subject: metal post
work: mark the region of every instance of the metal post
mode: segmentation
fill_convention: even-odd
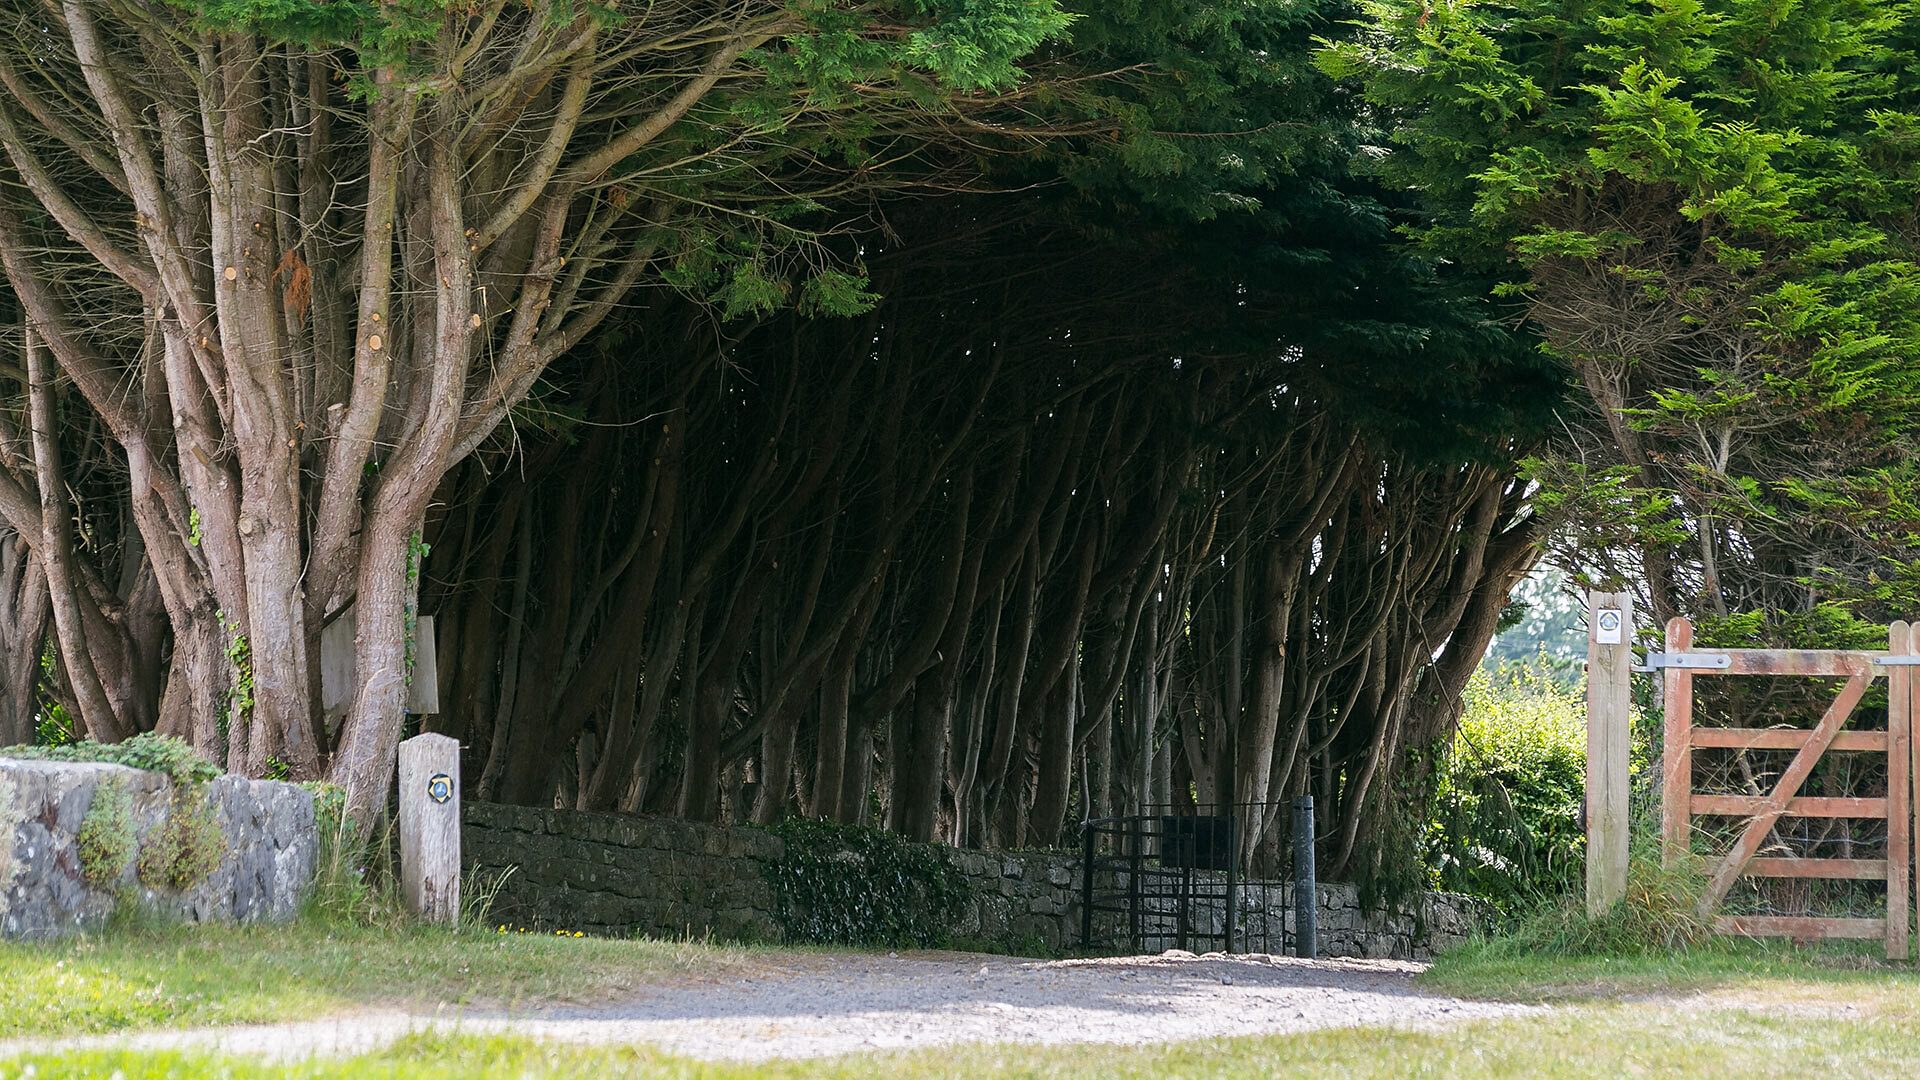
[[[1193,857],[1183,859],[1176,910],[1178,918],[1175,947],[1184,950],[1190,949],[1189,932],[1194,876]]]
[[[1094,895],[1095,824],[1090,820],[1083,824],[1083,866],[1081,926],[1082,949],[1090,953],[1093,947],[1092,938],[1092,927]]]
[[[1239,808],[1230,806],[1222,817],[1227,834],[1226,841],[1229,853],[1225,882],[1224,951],[1230,954],[1235,953],[1234,936],[1236,924],[1237,894],[1237,871],[1240,853],[1239,844],[1238,816]]]
[[[1317,957],[1317,893],[1315,863],[1315,819],[1312,795],[1301,795],[1293,800],[1293,841],[1295,956],[1312,960]]]
[[[1158,819],[1144,815],[1132,819],[1125,832],[1128,862],[1128,921],[1129,951],[1141,951],[1142,932],[1143,852],[1152,824]]]

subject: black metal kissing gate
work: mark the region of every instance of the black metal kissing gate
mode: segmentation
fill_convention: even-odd
[[[1258,877],[1247,874],[1240,843],[1249,826],[1274,831],[1276,840],[1285,830],[1277,803],[1189,807],[1149,807],[1137,815],[1092,819],[1082,825],[1081,945],[1087,952],[1120,951],[1142,955],[1176,948],[1196,952],[1284,952],[1292,939],[1285,920],[1284,856],[1266,857]],[[1262,852],[1283,848],[1262,843]]]

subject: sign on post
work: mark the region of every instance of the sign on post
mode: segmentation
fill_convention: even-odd
[[[1586,890],[1588,913],[1598,916],[1624,897],[1627,883],[1631,648],[1633,628],[1631,596],[1623,593],[1592,593],[1589,598],[1589,636],[1587,710],[1586,826],[1587,830]]]
[[[398,765],[401,878],[403,897],[411,910],[427,921],[449,923],[457,921],[460,911],[460,853],[459,744],[455,739],[439,734],[422,734],[400,744]]]

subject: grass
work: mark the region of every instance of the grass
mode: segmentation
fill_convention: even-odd
[[[1076,1046],[1044,1048],[981,1046],[752,1066],[705,1064],[633,1047],[585,1047],[517,1039],[427,1035],[408,1038],[378,1053],[342,1060],[279,1066],[242,1058],[166,1053],[87,1053],[40,1057],[13,1063],[17,1069],[32,1065],[36,1079],[117,1075],[133,1080],[162,1077],[299,1078],[623,1077],[810,1078],[899,1077],[1244,1077],[1248,1076],[1606,1078],[1628,1075],[1729,1075],[1773,1077],[1896,1075],[1920,1069],[1920,1026],[1912,1010],[1873,1021],[1801,1013],[1769,1016],[1757,1011],[1696,1011],[1639,1003],[1572,1006],[1539,1016],[1468,1024],[1435,1032],[1340,1030],[1290,1036],[1225,1039],[1147,1047]]]
[[[750,964],[754,951],[746,947],[687,942],[579,938],[400,925],[369,927],[309,916],[287,925],[235,927],[119,926],[99,934],[46,943],[0,945],[0,1037],[78,1033],[305,1018],[360,1006],[581,1000],[629,993],[682,973],[723,973]]]
[[[1149,1046],[977,1046],[749,1066],[701,1063],[637,1046],[589,1046],[451,1033],[416,1035],[370,1055],[290,1064],[194,1052],[72,1051],[0,1060],[0,1080],[18,1077],[341,1077],[907,1077],[1233,1077],[1271,1075],[1360,1077],[1614,1077],[1624,1075],[1854,1076],[1920,1070],[1920,972],[1878,960],[1869,947],[1797,948],[1784,944],[1718,941],[1684,952],[1571,956],[1495,939],[1448,953],[1422,977],[1426,989],[1467,997],[1555,1004],[1549,1012],[1425,1031],[1354,1029]],[[0,945],[0,1038],[307,1018],[369,1005],[510,1004],[615,998],[679,977],[746,973],[779,956],[771,951],[691,942],[630,941],[391,925],[365,926],[312,915],[289,925],[269,927],[118,926],[103,934],[51,943]]]
[[[1812,948],[1782,942],[1717,938],[1683,951],[1576,955],[1530,950],[1506,938],[1475,941],[1441,956],[1421,977],[1422,987],[1435,992],[1486,1000],[1529,1002],[1565,1002],[1710,992],[1802,1000],[1832,997],[1872,1005],[1899,998],[1920,996],[1920,973],[1911,965],[1880,960],[1878,943],[1834,944]]]

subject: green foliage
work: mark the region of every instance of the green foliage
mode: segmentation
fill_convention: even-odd
[[[1501,942],[1505,947],[1528,953],[1573,956],[1629,956],[1679,952],[1703,945],[1713,937],[1712,918],[1700,915],[1697,905],[1706,888],[1706,862],[1692,853],[1669,863],[1661,858],[1658,838],[1647,829],[1635,833],[1630,851],[1627,891],[1623,900],[1598,917],[1588,916],[1583,892],[1575,891],[1523,918]]]
[[[357,926],[393,925],[402,919],[400,906],[381,865],[383,849],[372,836],[359,828],[348,812],[345,789],[315,780],[299,784],[313,795],[316,832],[319,840],[314,880],[305,901],[306,909],[317,917]]]
[[[200,788],[182,786],[175,789],[167,819],[161,827],[150,832],[140,845],[137,868],[140,880],[151,888],[178,892],[189,889],[207,879],[219,866],[227,851],[227,841],[214,812],[214,804]]]
[[[1586,652],[1583,601],[1574,595],[1564,574],[1551,569],[1537,570],[1515,586],[1501,615],[1497,633],[1482,666],[1522,665],[1570,684],[1583,683]]]
[[[1458,731],[1440,766],[1428,835],[1428,857],[1436,887],[1485,898],[1510,915],[1577,890],[1584,876],[1584,835],[1579,815],[1584,796],[1585,728],[1582,690],[1539,668],[1503,666],[1493,672],[1477,671],[1464,693],[1464,710]]]
[[[168,0],[173,6],[193,13],[205,28],[218,32],[241,31],[258,32],[272,39],[314,47],[349,45],[361,51],[366,65],[404,61],[409,47],[432,40],[451,11],[464,6],[445,0]]]
[[[108,778],[98,783],[77,835],[77,851],[84,879],[92,886],[103,889],[111,887],[120,880],[135,852],[135,836],[131,814],[131,798],[127,787],[116,778]]]
[[[0,748],[0,756],[25,760],[110,763],[166,774],[176,785],[189,787],[203,783],[220,775],[220,768],[200,757],[189,744],[175,737],[146,732],[115,744],[103,744],[89,740],[58,746],[21,746]]]
[[[50,637],[39,658],[40,678],[42,690],[35,719],[34,745],[50,747],[66,745],[80,740],[78,725],[64,704],[56,700],[51,700],[45,688],[58,682],[58,656]]]
[[[1155,290],[1190,287],[1189,317],[1154,339],[1167,352],[1242,356],[1272,372],[1273,382],[1309,391],[1372,438],[1421,460],[1504,459],[1546,431],[1563,388],[1560,364],[1511,331],[1485,297],[1488,287],[1410,245],[1399,232],[1418,211],[1407,197],[1354,167],[1378,140],[1364,102],[1314,67],[1315,39],[1345,34],[1352,8],[1332,0],[1172,3],[1160,0],[1077,3],[1070,64],[1115,75],[1077,80],[1050,105],[1113,134],[1095,140],[1053,140],[1032,157],[1004,159],[1009,181],[1055,188],[1053,214],[1079,225],[1093,240],[1150,251]]]
[[[404,640],[405,644],[404,667],[406,685],[411,686],[417,659],[418,602],[418,581],[425,558],[430,554],[431,546],[424,541],[420,533],[416,532],[409,536],[406,568],[407,596],[403,612]]]
[[[41,747],[61,747],[79,741],[78,727],[64,705],[56,703],[42,708],[36,715],[34,745]]]
[[[856,86],[892,82],[911,72],[930,76],[939,86],[962,91],[996,90],[1013,86],[1021,77],[1019,61],[1043,43],[1063,33],[1072,19],[1054,0],[902,0],[855,6],[820,0],[802,0],[793,5],[805,28],[763,51],[759,59],[768,77],[767,94],[788,94],[803,87],[836,102],[853,93]]]
[[[227,724],[230,728],[233,721],[243,721],[250,715],[255,704],[254,693],[255,685],[250,644],[246,635],[241,633],[238,621],[225,620],[223,612],[221,616],[230,635],[224,653],[235,672],[235,681],[229,692],[227,706]]]
[[[1920,431],[1920,202],[1914,83],[1920,8],[1856,0],[1593,0],[1571,5],[1545,0],[1429,4],[1415,0],[1375,0],[1357,34],[1324,49],[1323,70],[1358,83],[1383,118],[1382,151],[1370,158],[1382,179],[1420,193],[1427,216],[1412,232],[1428,251],[1504,280],[1497,290],[1583,379],[1593,412],[1568,418],[1573,443],[1535,465],[1545,510],[1568,529],[1565,564],[1617,581],[1613,552],[1636,551],[1667,604],[1718,617],[1733,608],[1791,616],[1830,601],[1850,605],[1868,622],[1911,616],[1920,594],[1860,583],[1920,554],[1920,519],[1911,496],[1920,480],[1909,448]]]
[[[911,843],[884,830],[792,818],[773,830],[785,843],[784,858],[763,868],[774,897],[775,915],[789,943],[936,947],[947,945],[965,905],[973,898],[965,878],[936,846]]]

